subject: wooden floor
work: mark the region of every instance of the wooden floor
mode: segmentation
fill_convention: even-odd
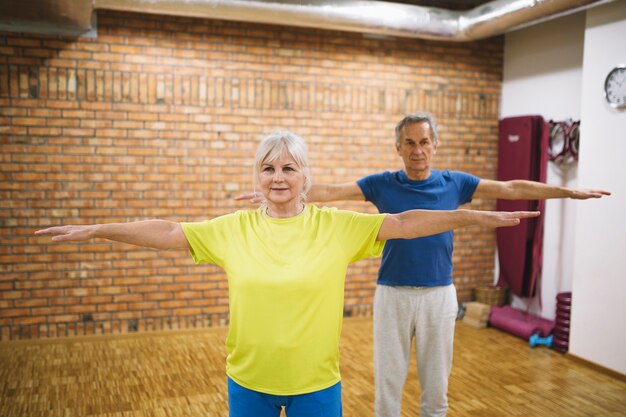
[[[8,342],[0,343],[0,417],[96,417],[194,417],[227,416],[224,338],[227,329],[216,329],[90,338]],[[626,416],[626,383],[594,370],[557,352],[541,347],[532,349],[522,340],[493,329],[474,329],[458,322],[455,346],[455,356],[449,391],[450,407],[448,416]],[[373,384],[371,318],[346,319],[342,339],[342,363],[344,416],[373,416]],[[419,390],[414,363],[405,386],[402,417],[417,416],[419,412]]]

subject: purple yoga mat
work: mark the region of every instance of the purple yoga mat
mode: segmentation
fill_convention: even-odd
[[[554,321],[549,320],[515,309],[510,306],[505,306],[501,307],[492,307],[489,322],[491,326],[507,332],[527,340],[534,334],[538,332],[541,337],[548,337],[552,332],[555,325]]]

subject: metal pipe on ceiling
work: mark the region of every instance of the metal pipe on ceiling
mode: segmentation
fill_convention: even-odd
[[[415,38],[449,41],[471,41],[498,35],[539,22],[599,5],[614,0],[495,0],[466,11],[455,11],[437,8],[379,1],[323,0],[317,1],[280,0],[94,0],[94,9],[100,9],[228,20],[365,33],[375,35]]]

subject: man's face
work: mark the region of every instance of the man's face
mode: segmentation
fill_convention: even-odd
[[[428,123],[424,122],[413,123],[405,126],[402,132],[400,142],[397,146],[397,152],[402,157],[407,175],[411,180],[423,180],[429,178],[431,159],[436,153],[437,144],[432,141],[432,135],[430,127]]]

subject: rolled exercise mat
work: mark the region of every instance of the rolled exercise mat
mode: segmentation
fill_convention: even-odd
[[[519,179],[546,182],[548,161],[549,126],[539,114],[505,118],[499,121],[497,181],[505,181]],[[519,226],[514,228],[497,228],[496,233],[499,264],[498,286],[510,289],[512,293],[520,297],[531,297],[535,295],[537,287],[537,277],[541,275],[544,215],[536,218],[522,220]],[[535,210],[543,212],[545,200],[515,200],[497,199],[496,209],[500,211]]]
[[[572,292],[562,292],[557,294],[556,299],[556,323],[553,348],[562,353],[568,352],[569,342],[570,318],[571,312]]]
[[[515,309],[508,305],[500,307],[492,307],[489,322],[491,326],[507,332],[516,336],[520,337],[525,340],[529,340],[530,336],[537,333],[542,337],[548,337],[552,332],[555,325],[554,321],[548,320],[520,310]]]

